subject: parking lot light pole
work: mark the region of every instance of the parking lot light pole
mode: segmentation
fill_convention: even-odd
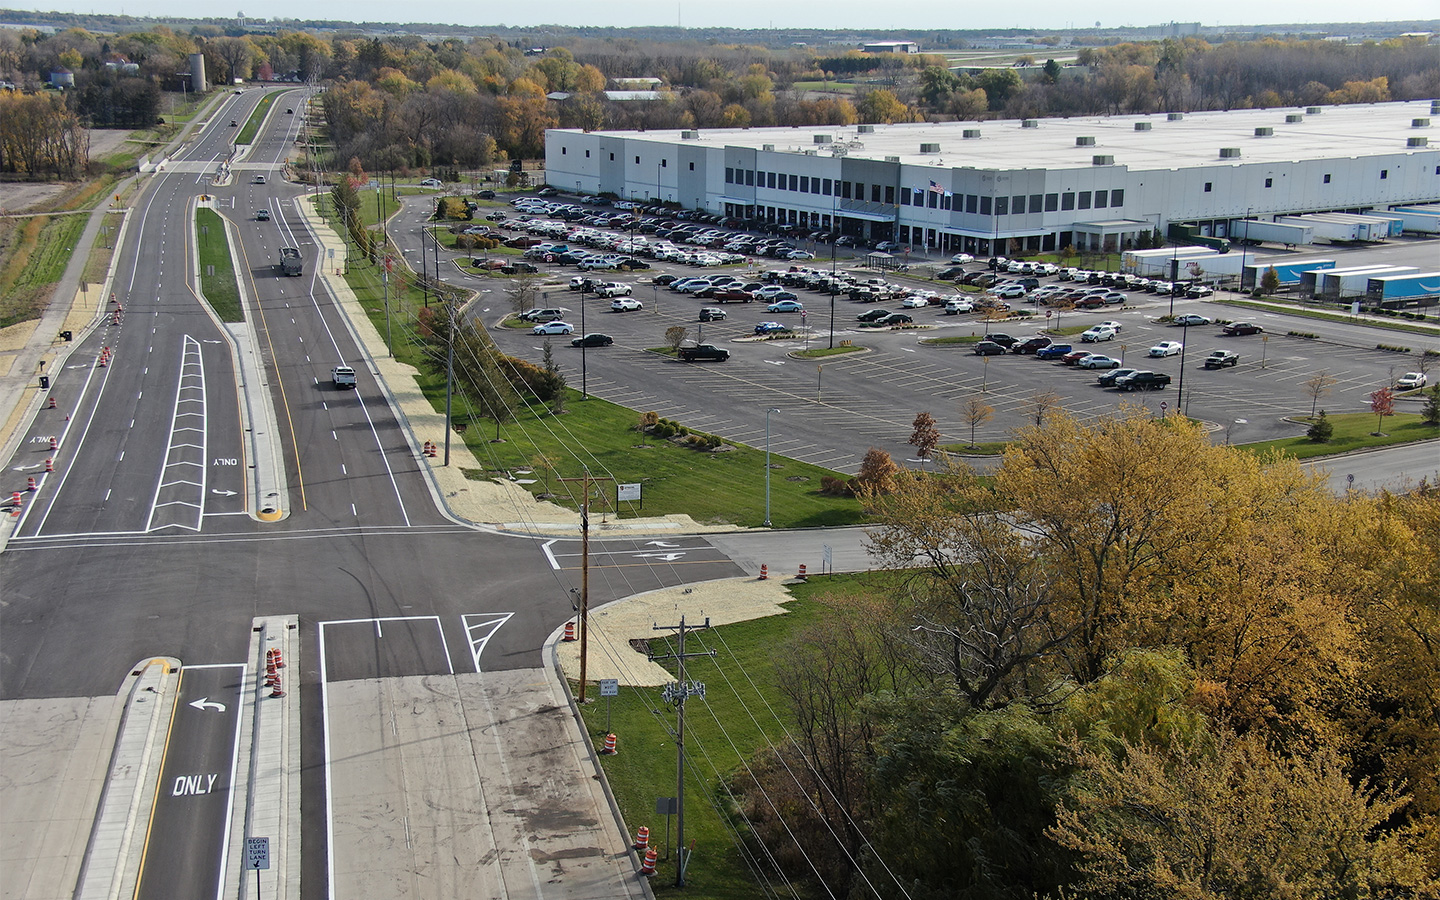
[[[1182,347],[1180,355],[1180,370],[1177,388],[1177,398],[1176,409],[1183,415],[1188,415],[1186,408],[1182,405],[1185,399],[1184,391],[1185,359],[1188,342],[1188,318],[1182,325]]]
[[[586,285],[582,280],[580,293],[581,329],[582,371],[582,400],[588,399],[588,373],[586,352],[588,343],[583,340],[586,333],[585,316],[585,303]]]
[[[771,527],[771,471],[770,414],[780,411],[776,408],[768,408],[766,412],[766,444],[765,467],[765,515],[763,523],[765,527]]]

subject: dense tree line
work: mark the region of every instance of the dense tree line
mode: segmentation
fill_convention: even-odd
[[[1087,426],[1054,412],[1021,433],[990,484],[961,469],[934,475],[897,472],[891,491],[862,491],[882,523],[871,548],[893,572],[862,599],[831,600],[824,622],[776,653],[796,740],[769,748],[732,781],[762,842],[803,882],[814,865],[833,896],[907,896],[912,898],[1153,897],[1434,897],[1440,868],[1440,498],[1430,489],[1402,496],[1336,498],[1294,462],[1213,446],[1196,425],[1132,410]]]
[[[83,174],[89,158],[88,133],[58,95],[49,94],[22,95],[0,91],[0,172],[23,174],[32,178],[76,178]]]

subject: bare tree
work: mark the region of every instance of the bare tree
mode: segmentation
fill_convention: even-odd
[[[664,339],[667,345],[672,351],[676,351],[685,340],[688,335],[688,329],[683,326],[676,325],[666,328],[664,335]]]
[[[515,278],[513,285],[508,291],[514,312],[519,314],[534,308],[543,296],[537,277],[530,275],[520,275]]]
[[[979,426],[990,420],[994,413],[994,408],[985,403],[979,396],[973,396],[964,403],[961,410],[962,419],[970,428],[970,439],[969,446],[975,448],[975,432]]]
[[[1041,427],[1049,414],[1060,407],[1060,397],[1056,392],[1049,390],[1035,392],[1030,399],[1029,411],[1036,427]]]
[[[1312,398],[1312,410],[1309,418],[1314,418],[1319,399],[1329,394],[1334,385],[1338,383],[1338,379],[1329,375],[1327,370],[1322,370],[1309,378],[1303,384],[1307,394]]]

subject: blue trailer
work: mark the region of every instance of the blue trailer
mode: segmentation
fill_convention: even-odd
[[[1243,290],[1252,290],[1259,285],[1265,271],[1270,268],[1275,268],[1281,289],[1293,288],[1301,284],[1303,272],[1334,268],[1337,262],[1333,259],[1303,259],[1291,260],[1282,258],[1271,260],[1258,260],[1253,263],[1247,263],[1241,275],[1241,286]]]
[[[1433,305],[1440,300],[1440,272],[1409,273],[1368,278],[1366,293],[1366,304],[1382,306]]]

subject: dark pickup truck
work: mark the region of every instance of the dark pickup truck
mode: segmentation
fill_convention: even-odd
[[[1117,379],[1116,386],[1121,392],[1153,390],[1160,390],[1172,382],[1169,374],[1146,371],[1139,371],[1129,376]]]
[[[724,361],[728,360],[730,355],[729,350],[706,344],[701,344],[693,346],[678,348],[677,353],[678,358],[683,361],[701,361],[705,360]]]

